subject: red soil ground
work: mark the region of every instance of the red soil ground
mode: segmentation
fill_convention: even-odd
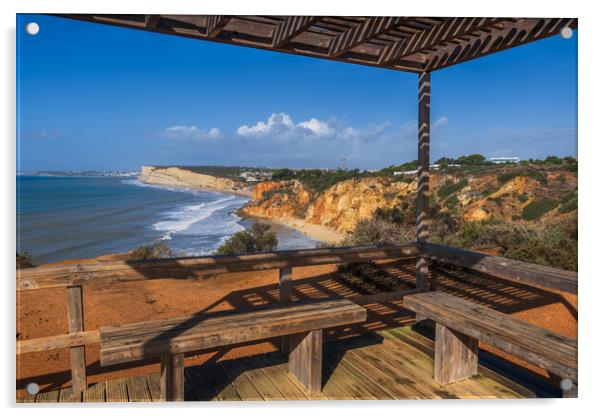
[[[265,272],[236,273],[197,280],[161,280],[121,283],[104,286],[89,285],[84,288],[84,308],[85,330],[91,330],[104,326],[183,315],[245,308],[278,302],[278,271]],[[520,318],[571,337],[577,338],[577,296],[564,294],[549,293],[522,286],[510,285],[500,281],[479,277],[466,281],[468,275],[453,271],[439,279],[441,289],[449,291],[514,315]],[[64,288],[21,292],[17,296],[17,339],[21,340],[67,333],[67,296]],[[20,395],[27,383],[36,382],[46,391],[70,384],[69,350],[55,350],[43,353],[34,353],[17,356],[17,388]],[[294,269],[295,295],[297,299],[353,295],[357,293],[342,283],[336,272],[336,266],[317,266]],[[374,331],[413,322],[413,315],[404,309],[400,301],[379,305],[370,305],[368,322],[360,327],[327,332],[327,338],[349,336],[360,331]],[[89,384],[101,380],[159,371],[158,362],[140,362],[121,366],[99,367],[99,345],[86,346],[86,358]],[[186,358],[186,365],[196,364],[211,360],[220,360],[276,350],[276,342],[265,342],[207,352]],[[388,272],[409,283],[413,280],[413,262],[398,262],[385,265]],[[514,362],[525,365],[517,358],[499,354]],[[545,371],[526,365],[535,372],[547,376]]]

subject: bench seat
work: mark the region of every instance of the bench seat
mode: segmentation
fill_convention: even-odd
[[[562,335],[534,325],[519,319],[440,291],[432,291],[404,297],[404,306],[420,315],[436,322],[435,377],[442,384],[447,384],[476,374],[477,356],[478,348],[476,340],[489,344],[503,351],[523,359],[561,377],[577,383],[577,341]],[[465,362],[451,362],[452,360]]]
[[[184,353],[290,335],[289,369],[310,392],[319,391],[321,380],[322,329],[364,322],[366,318],[366,310],[352,301],[339,300],[272,306],[244,313],[234,311],[212,316],[205,314],[194,315],[106,327],[100,329],[101,348],[100,353],[101,366],[123,363],[154,357],[162,357],[162,390],[165,389],[166,400],[181,400],[183,395],[183,370],[179,373],[183,365]],[[168,385],[176,383],[175,391]]]

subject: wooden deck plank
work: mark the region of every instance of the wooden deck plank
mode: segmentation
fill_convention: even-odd
[[[301,384],[288,372],[288,361],[281,353],[270,353],[265,355],[265,356],[272,364],[271,368],[278,372],[300,391],[310,400],[328,400],[333,398],[328,396],[324,392],[326,386],[324,386],[324,372],[323,375],[323,391],[309,394]],[[334,383],[327,383],[328,390],[333,390],[333,389]],[[334,389],[337,389],[336,385]]]
[[[364,385],[364,378],[356,379],[352,373],[345,366],[341,366],[331,354],[329,355],[325,352],[326,357],[324,363],[325,367],[332,373],[331,377],[335,375],[337,376],[336,383],[342,390],[342,396],[334,399],[341,400],[347,400],[351,399],[360,400],[364,400],[377,399]]]
[[[101,402],[105,402],[106,397],[105,396],[106,382],[98,382],[91,385],[85,390],[83,391],[82,396],[83,396],[82,401],[87,403],[90,402],[94,403]]]
[[[35,397],[35,403],[57,403],[59,398],[59,390],[57,389],[58,390],[54,390],[43,392],[38,393]]]
[[[35,395],[31,395],[27,393],[23,394],[25,395],[17,396],[16,399],[16,403],[24,403],[22,404],[31,403],[35,403]]]
[[[116,379],[112,380],[106,380],[106,398],[107,402],[128,402],[128,397],[127,388],[125,379]]]
[[[152,402],[161,402],[160,379],[160,374],[158,373],[147,374],[147,382]]]
[[[392,366],[387,363],[382,361],[381,357],[376,354],[368,354],[354,349],[349,351],[347,359],[349,363],[358,371],[365,371],[368,376],[395,399],[418,399],[422,396],[418,390],[413,386],[415,382],[407,377],[407,373],[400,371],[401,369]]]
[[[208,381],[217,395],[217,398],[221,401],[240,401],[242,399],[234,387],[227,374],[223,371],[221,367],[215,363],[206,363],[201,367]]]
[[[152,401],[147,381],[147,377],[140,375],[136,376],[133,376],[126,379],[126,384],[128,392],[129,402],[148,402]]]
[[[417,349],[413,349],[416,353],[412,355],[406,347],[403,354],[396,354],[392,359],[404,363],[413,374],[413,376],[422,378],[427,385],[432,389],[433,393],[442,398],[479,398],[485,396],[489,397],[489,392],[478,388],[474,381],[469,379],[445,386],[440,385],[433,379],[434,362],[432,354],[428,354]],[[388,332],[384,334],[385,340],[383,344],[388,351],[394,351],[399,348],[408,345],[401,342],[397,338]]]
[[[186,378],[190,383],[191,387],[194,391],[195,396],[197,401],[216,401],[220,400],[217,393],[210,384],[208,379],[200,366],[196,365],[185,368],[185,374]]]
[[[262,354],[255,357],[261,366],[260,370],[276,387],[283,396],[285,400],[308,400],[311,398],[304,392],[302,387],[292,381],[289,375],[279,370],[275,364],[264,354]]]
[[[246,375],[260,393],[265,401],[270,401],[279,400],[281,401],[286,399],[275,385],[261,370],[262,361],[258,357],[252,356],[254,357],[244,357],[237,360],[238,364],[242,367]]]
[[[243,369],[238,363],[236,359],[221,361],[218,364],[227,375],[230,380],[232,380],[232,384],[240,396],[242,400],[249,401],[264,401],[263,397],[255,387],[249,378],[248,378]]]
[[[349,362],[351,354],[351,352],[347,350],[336,348],[328,348],[325,352],[325,358],[327,359],[339,360],[337,369],[345,370],[353,381],[362,381],[362,387],[374,398],[378,400],[390,400],[395,398],[393,395],[379,385],[377,381],[373,379],[374,374],[368,366],[364,366],[363,371],[360,371]]]
[[[433,380],[433,341],[409,327],[404,327],[340,341],[329,342],[324,345],[323,391],[310,396],[288,371],[287,357],[278,352],[188,367],[185,371],[186,387],[189,391],[185,397],[189,400],[309,400],[323,399],[346,400],[388,399],[498,398],[533,397],[533,392],[480,365],[478,376],[447,386],[441,387]],[[82,396],[82,401],[156,401],[160,399],[159,375],[154,373],[146,376],[139,376],[97,383],[86,390]],[[77,401],[75,397],[69,396],[70,388],[37,394],[35,397],[29,396],[29,401],[39,403]],[[26,398],[17,401],[27,403]]]
[[[82,392],[74,392],[72,387],[70,386],[60,390],[59,397],[59,402],[62,403],[78,403],[82,402]]]

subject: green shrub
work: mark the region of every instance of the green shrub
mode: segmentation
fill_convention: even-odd
[[[569,270],[577,270],[577,219],[575,214],[563,220],[551,223],[504,223],[497,221],[473,221],[465,223],[456,234],[448,234],[436,240],[442,243],[472,250],[482,248],[497,248],[501,256],[513,259]]]
[[[375,210],[373,214],[374,218],[389,222],[396,224],[403,224],[405,221],[405,213],[402,208],[396,206],[391,208],[382,208],[380,207]]]
[[[537,219],[548,212],[554,209],[558,205],[558,201],[556,201],[549,199],[540,199],[532,202],[523,208],[522,213],[522,219],[529,221]]]
[[[575,173],[579,172],[578,171],[578,165],[577,163],[573,163],[571,164],[565,165],[565,169],[570,172]]]
[[[567,213],[578,209],[578,200],[576,197],[564,203],[558,210],[561,213]]]
[[[459,181],[454,183],[453,181],[447,180],[445,184],[439,189],[437,193],[439,197],[443,199],[468,185],[468,180],[464,178]]]
[[[483,155],[479,154],[473,154],[465,156],[461,156],[454,161],[458,164],[465,165],[482,165],[486,163],[486,159]]]
[[[254,223],[251,229],[238,232],[230,237],[216,250],[216,254],[230,255],[274,251],[277,247],[278,241],[275,233],[270,231],[270,226],[262,223]]]
[[[358,222],[354,231],[342,244],[355,246],[364,245],[381,245],[396,244],[412,240],[415,236],[413,228],[402,226],[376,217],[371,219],[365,219]]]
[[[525,169],[527,170],[522,170],[507,172],[498,175],[498,180],[501,185],[519,176],[529,177],[536,180],[544,185],[548,183],[546,174],[536,169]]]
[[[517,199],[522,203],[526,202],[529,198],[527,194],[521,194],[519,195],[518,195]]]
[[[168,258],[173,257],[173,252],[167,244],[163,242],[157,242],[150,245],[145,245],[138,247],[130,252],[129,256],[129,260],[140,260],[157,259]]]
[[[449,210],[455,210],[458,206],[460,202],[458,198],[455,194],[454,194],[449,197],[446,200],[444,204],[445,207]]]
[[[16,269],[22,269],[35,267],[31,254],[27,252],[24,252],[20,255],[17,251],[16,256]]]

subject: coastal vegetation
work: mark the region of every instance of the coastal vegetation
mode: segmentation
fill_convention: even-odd
[[[140,260],[157,259],[161,259],[173,257],[173,253],[170,247],[166,243],[162,242],[158,242],[148,245],[144,245],[136,248],[129,253],[129,260]]]
[[[572,270],[577,269],[577,161],[573,158],[562,158],[551,156],[541,160],[530,160],[519,163],[493,164],[480,155],[476,154],[454,158],[441,158],[431,170],[431,193],[429,197],[430,241],[468,249],[485,250],[507,257]],[[416,196],[417,189],[416,160],[372,172],[328,170],[274,170],[273,181],[260,184],[254,200],[241,210],[252,217],[286,219],[325,226],[344,234],[338,245],[379,245],[405,242],[415,238]]]
[[[24,252],[20,255],[17,251],[16,256],[16,269],[23,269],[28,268],[35,267],[32,257],[28,252]]]
[[[239,231],[226,240],[216,251],[216,254],[229,255],[233,255],[273,251],[277,248],[278,240],[275,233],[270,230],[270,226],[264,223],[256,222],[252,226],[250,230]]]

